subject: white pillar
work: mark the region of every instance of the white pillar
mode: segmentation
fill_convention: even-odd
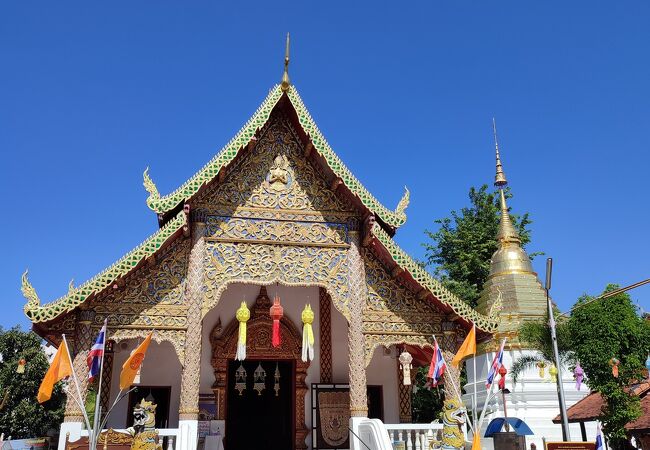
[[[179,420],[179,433],[176,444],[175,449],[178,450],[196,450],[198,443],[198,420]]]
[[[64,450],[65,448],[66,436],[69,435],[68,438],[69,441],[75,441],[81,438],[82,422],[64,422],[61,424],[58,445],[58,450]]]

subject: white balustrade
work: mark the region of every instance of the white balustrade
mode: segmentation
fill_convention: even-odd
[[[444,426],[440,423],[416,424],[402,423],[400,424],[384,424],[391,442],[404,442],[405,450],[428,450],[430,442],[434,439],[438,439],[438,433]]]

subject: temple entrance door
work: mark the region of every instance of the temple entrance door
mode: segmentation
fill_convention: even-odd
[[[294,388],[294,361],[246,360],[242,362],[231,360],[228,364],[228,385],[225,446],[226,450],[245,450],[259,448],[271,450],[293,450],[294,432],[294,422],[293,417],[295,405]],[[236,372],[243,367],[246,372],[245,389],[239,393]],[[257,384],[255,374],[261,368],[265,372],[263,384]],[[276,366],[280,375],[277,385],[278,389],[277,395],[275,378]],[[254,387],[263,387],[260,394]]]
[[[212,387],[217,404],[217,417],[226,421],[225,436],[226,450],[265,448],[285,450],[301,450],[307,448],[306,439],[309,432],[305,422],[305,400],[308,390],[305,382],[309,363],[302,361],[302,334],[286,316],[280,320],[281,343],[277,348],[271,345],[272,320],[269,314],[271,302],[263,285],[251,311],[247,326],[246,360],[242,362],[234,360],[237,348],[239,324],[235,318],[223,330],[218,322],[210,333],[215,381]],[[255,371],[260,363],[266,374],[265,389],[259,397],[254,389]],[[241,364],[246,371],[245,382],[246,387],[241,396],[236,388],[237,379],[236,372]],[[274,377],[276,362],[280,373],[280,395],[275,398]]]

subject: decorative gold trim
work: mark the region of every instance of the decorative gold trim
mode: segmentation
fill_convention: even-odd
[[[331,248],[349,248],[350,244],[337,244],[315,243],[292,241],[277,241],[269,240],[247,239],[226,238],[208,237],[207,236],[206,241],[211,242],[236,243],[262,244],[267,245],[291,246],[298,247],[308,247]]]
[[[537,277],[537,273],[533,271],[529,271],[514,269],[510,269],[512,270],[503,271],[491,274],[487,278],[488,280],[498,276],[506,275],[523,274],[529,274],[534,276]]]

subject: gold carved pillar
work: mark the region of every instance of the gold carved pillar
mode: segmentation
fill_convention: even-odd
[[[352,240],[347,257],[348,267],[349,299],[348,348],[349,366],[350,402],[350,417],[367,417],[367,394],[365,360],[365,350],[362,323],[363,308],[367,297],[367,288],[364,263],[357,243]]]
[[[201,353],[202,323],[203,279],[204,269],[203,260],[205,252],[205,240],[204,236],[205,224],[201,222],[193,222],[191,232],[192,246],[189,257],[185,294],[185,302],[187,306],[187,327],[185,345],[185,359],[182,370],[179,415],[179,420],[198,420],[198,412]]]
[[[100,401],[101,403],[101,417],[104,418],[110,406],[110,399],[112,378],[114,351],[114,341],[110,340],[106,341],[103,365],[102,384],[102,389]]]
[[[333,376],[332,359],[332,347],[331,324],[331,300],[330,296],[322,286],[319,290],[319,315],[320,337],[320,383],[332,383]]]
[[[444,392],[446,400],[453,399],[458,399],[460,391],[460,368],[455,368],[450,364],[454,357],[459,347],[456,323],[449,321],[443,321],[442,324],[443,337],[440,343],[443,353],[443,355],[448,364],[444,376]]]
[[[411,394],[413,386],[404,384],[404,374],[399,359],[396,359],[398,376],[398,388],[399,410],[399,419],[400,423],[412,423],[412,399]],[[416,369],[413,367],[411,374],[411,379],[413,380]]]
[[[79,310],[77,317],[77,321],[75,330],[74,343],[67,341],[70,346],[70,351],[74,353],[73,365],[73,369],[78,380],[82,398],[82,405],[85,401],[88,385],[88,369],[86,360],[92,344],[92,334],[91,325],[95,315],[94,310]],[[64,422],[84,422],[83,413],[77,403],[73,398],[77,398],[77,392],[73,382],[68,384],[68,392],[65,410]]]

